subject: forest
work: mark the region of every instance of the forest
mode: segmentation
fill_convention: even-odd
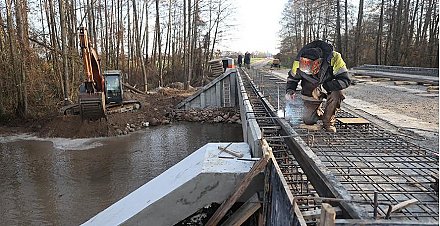
[[[38,118],[54,112],[60,107],[76,100],[79,85],[85,80],[78,37],[78,27],[86,27],[93,47],[99,53],[102,70],[122,70],[125,81],[141,90],[150,90],[176,81],[184,82],[186,86],[202,84],[207,70],[208,60],[217,57],[216,45],[227,35],[227,16],[232,12],[230,0],[183,0],[82,0],[5,0],[0,2],[0,59],[0,119],[4,121],[12,117],[21,118]]]
[[[102,70],[122,70],[126,82],[145,92],[175,82],[184,82],[185,87],[203,85],[207,76],[209,60],[220,57],[218,47],[221,42],[229,39],[237,22],[233,20],[234,2],[230,0],[26,0],[0,0],[0,9],[0,123],[14,118],[23,119],[42,118],[56,113],[61,106],[76,101],[78,88],[84,79],[84,74],[77,30],[81,27],[87,28],[92,45],[99,52]],[[438,67],[438,2],[433,0],[360,0],[357,6],[345,0],[288,0],[285,4],[281,22],[279,58],[288,67],[297,51],[305,44],[316,39],[326,40],[333,44],[336,50],[341,52],[349,67],[364,64],[376,64],[433,67]]]
[[[439,16],[438,1],[434,0],[359,0],[358,5],[353,5],[351,0],[289,0],[283,11],[280,50],[279,56],[285,65],[291,64],[296,53],[304,44],[317,39],[326,40],[334,46],[335,50],[341,53],[349,67],[367,64],[425,67],[439,67]]]

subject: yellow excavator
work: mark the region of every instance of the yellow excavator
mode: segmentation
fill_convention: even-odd
[[[80,85],[78,98],[79,102],[75,104],[68,105],[60,109],[60,112],[65,115],[74,114],[80,114],[83,121],[84,120],[92,120],[92,121],[104,118],[107,119],[107,114],[112,113],[129,111],[139,109],[141,106],[140,102],[136,100],[129,100],[125,101],[123,97],[122,80],[122,74],[120,70],[109,70],[101,74],[100,61],[97,52],[92,46],[88,38],[87,29],[83,27],[78,28],[79,34],[80,44],[83,61],[84,70],[86,77],[85,81]]]

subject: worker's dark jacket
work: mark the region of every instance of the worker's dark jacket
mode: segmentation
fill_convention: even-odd
[[[246,64],[250,64],[250,53],[246,54],[245,53],[244,62]]]
[[[301,94],[311,97],[313,90],[322,84],[324,89],[328,92],[341,90],[346,88],[350,85],[351,81],[349,77],[345,62],[343,60],[340,53],[333,51],[333,47],[325,42],[321,41],[315,41],[308,44],[302,48],[295,59],[291,70],[288,74],[286,89],[286,93],[290,93],[296,90],[296,89],[300,80],[302,88]],[[309,75],[299,70],[299,60],[303,51],[308,48],[315,48],[317,47],[321,48],[324,56],[320,71],[317,75]]]
[[[238,55],[238,63],[241,64],[242,62],[242,57],[243,59],[242,55]]]

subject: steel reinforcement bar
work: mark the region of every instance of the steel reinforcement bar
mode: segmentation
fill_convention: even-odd
[[[285,106],[284,101],[279,101],[284,89],[283,81],[264,72],[251,69],[249,75],[244,71],[243,79],[247,92],[248,97],[253,107],[253,115],[262,131],[262,138],[266,139],[272,148],[278,164],[300,209],[304,211],[312,211],[320,208],[320,204],[325,200],[341,207],[342,213],[337,219],[357,219],[368,220],[391,219],[396,222],[415,224],[438,224],[439,213],[438,188],[438,158],[429,150],[420,147],[396,135],[386,131],[371,123],[351,124],[337,123],[338,132],[334,134],[328,133],[320,129],[312,129],[301,126],[302,104],[301,98],[296,98],[294,102]],[[356,114],[341,110],[337,114],[337,118],[356,118]],[[304,217],[310,225],[316,223],[316,219]]]

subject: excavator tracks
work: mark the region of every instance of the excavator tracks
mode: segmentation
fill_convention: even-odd
[[[103,118],[107,118],[107,115],[116,113],[120,113],[133,111],[137,110],[141,108],[141,103],[136,100],[130,100],[124,101],[120,104],[112,103],[104,105],[100,95],[96,95],[82,94],[80,97],[80,104],[73,104],[66,106],[62,107],[59,112],[62,115],[81,115],[82,120],[92,120],[90,121],[98,120]]]

